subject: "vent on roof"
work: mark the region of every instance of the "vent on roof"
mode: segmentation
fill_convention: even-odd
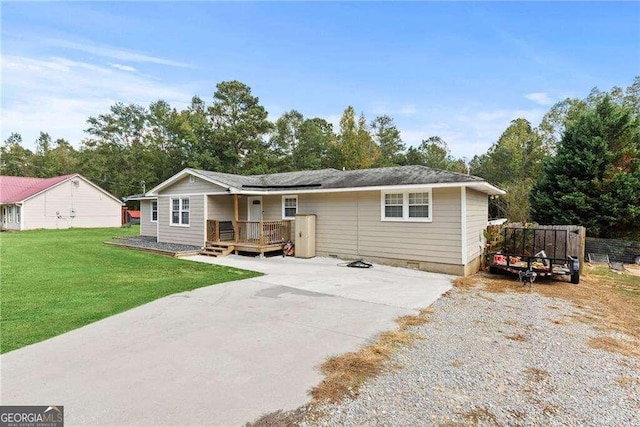
[[[192,175],[190,175],[189,182],[191,183],[195,183],[196,181],[196,177]]]

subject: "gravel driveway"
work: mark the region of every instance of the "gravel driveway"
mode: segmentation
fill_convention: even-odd
[[[588,347],[587,341],[604,333],[575,319],[585,314],[573,305],[559,299],[546,297],[536,293],[491,293],[475,288],[465,289],[455,288],[447,296],[435,302],[431,322],[415,328],[415,332],[426,336],[412,347],[401,350],[393,359],[403,367],[372,380],[361,388],[357,398],[322,407],[327,416],[321,420],[320,425],[382,425],[397,426],[430,425],[605,425],[626,426],[637,425],[640,412],[640,366],[637,359]]]

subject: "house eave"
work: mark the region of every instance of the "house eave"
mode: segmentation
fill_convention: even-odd
[[[432,188],[470,188],[491,195],[504,195],[506,192],[484,181],[477,182],[434,183],[407,184],[403,185],[388,185],[376,186],[354,187],[332,188],[304,189],[263,190],[230,190],[230,194],[253,195],[281,195],[294,194],[317,193],[332,193],[343,192],[366,191],[407,190],[405,189]]]
[[[166,188],[183,178],[189,175],[195,176],[203,180],[224,188],[230,191],[237,190],[227,184],[211,178],[196,171],[190,168],[186,168],[168,179],[159,184],[155,187],[148,191],[146,194],[150,196],[156,196],[158,192],[165,188]]]

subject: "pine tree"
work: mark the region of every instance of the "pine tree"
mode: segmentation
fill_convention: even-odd
[[[585,110],[573,121],[569,123],[559,144],[556,156],[547,160],[543,175],[534,186],[530,198],[534,221],[545,224],[574,224],[586,226],[590,236],[612,238],[619,237],[640,238],[640,120],[638,112],[631,106],[615,104],[609,96],[602,96],[594,106]]]

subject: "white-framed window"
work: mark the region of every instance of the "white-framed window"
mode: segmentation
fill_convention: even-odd
[[[171,207],[170,224],[177,226],[189,226],[189,198],[171,198]]]
[[[294,219],[297,212],[298,206],[298,195],[287,195],[282,197],[282,219]]]
[[[158,218],[158,202],[157,200],[151,202],[151,217],[150,221],[153,222],[157,222]]]
[[[13,223],[15,222],[15,218],[14,214],[15,210],[15,206],[11,206],[7,209],[9,210],[8,221],[9,223]]]
[[[431,189],[423,189],[419,190],[399,191],[381,191],[381,221],[388,221],[432,222],[432,193]]]
[[[21,206],[16,206],[16,223],[20,223],[21,221]]]

